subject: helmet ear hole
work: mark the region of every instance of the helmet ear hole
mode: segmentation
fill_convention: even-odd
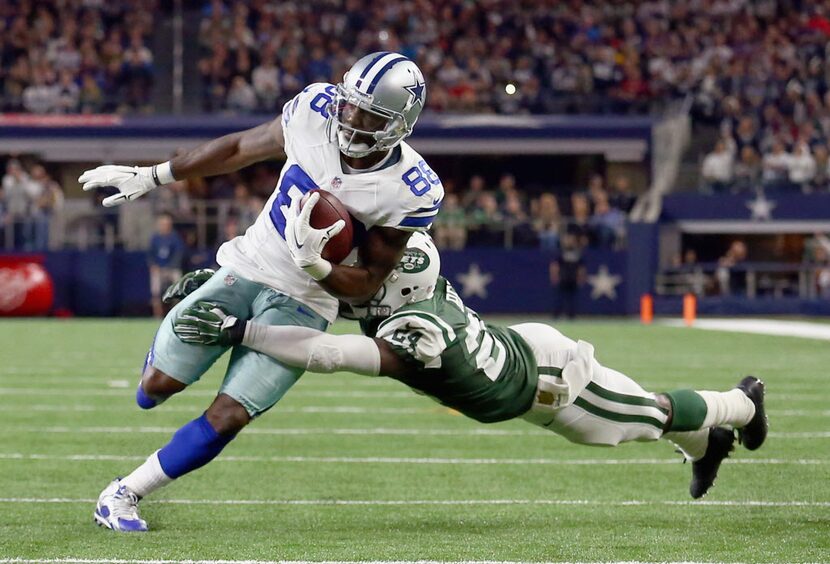
[[[400,293],[401,293],[402,296],[408,296],[413,290],[413,288],[405,287],[406,288],[402,288]]]

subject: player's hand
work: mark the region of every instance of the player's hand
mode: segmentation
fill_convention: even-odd
[[[199,269],[194,271],[186,273],[182,277],[167,288],[161,299],[163,304],[169,304],[180,301],[200,287],[216,273],[213,269]]]
[[[175,333],[183,342],[191,344],[229,346],[237,345],[242,342],[247,322],[230,315],[217,304],[206,301],[201,301],[181,311],[173,321],[173,329]]]
[[[83,190],[87,191],[110,186],[117,188],[120,192],[104,199],[102,203],[106,207],[111,207],[119,205],[126,201],[136,199],[160,185],[153,179],[152,167],[125,166],[119,165],[104,165],[84,172],[77,180],[83,184]]]
[[[308,199],[300,210],[300,198],[293,198],[290,206],[281,206],[281,210],[286,220],[285,231],[285,238],[291,255],[296,265],[318,280],[323,278],[331,271],[331,264],[321,257],[323,250],[328,240],[337,235],[345,227],[345,223],[342,219],[323,229],[311,228],[310,221],[311,214],[320,196],[315,191]]]

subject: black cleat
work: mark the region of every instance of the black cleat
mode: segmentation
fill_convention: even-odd
[[[707,449],[703,457],[692,463],[692,479],[689,490],[692,497],[697,499],[705,495],[715,481],[721,463],[734,449],[735,434],[728,429],[717,427],[709,430]]]
[[[768,430],[768,423],[764,406],[765,385],[761,380],[753,376],[747,376],[741,380],[736,387],[744,392],[744,394],[755,404],[755,414],[748,424],[738,430],[738,438],[740,443],[749,450],[756,450],[763,444],[766,438]]]

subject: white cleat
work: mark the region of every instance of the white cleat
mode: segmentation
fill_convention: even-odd
[[[125,532],[146,532],[148,528],[147,524],[139,515],[137,506],[139,499],[137,495],[121,484],[120,479],[117,478],[106,487],[100,494],[94,514],[95,522],[100,526],[113,530]]]

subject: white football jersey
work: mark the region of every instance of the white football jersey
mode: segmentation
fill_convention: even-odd
[[[279,206],[289,206],[293,198],[300,198],[311,189],[318,188],[335,194],[352,215],[356,246],[367,229],[379,226],[411,231],[425,231],[430,227],[440,208],[444,193],[440,180],[420,155],[404,142],[397,147],[388,161],[376,171],[348,174],[344,171],[337,141],[327,135],[328,107],[335,94],[335,86],[325,83],[315,83],[304,89],[283,107],[282,120],[287,158],[276,187],[256,221],[245,234],[223,244],[217,254],[217,262],[232,269],[245,278],[268,286],[300,301],[330,321],[336,318],[339,303],[315,281],[293,263],[284,238],[285,219]]]

